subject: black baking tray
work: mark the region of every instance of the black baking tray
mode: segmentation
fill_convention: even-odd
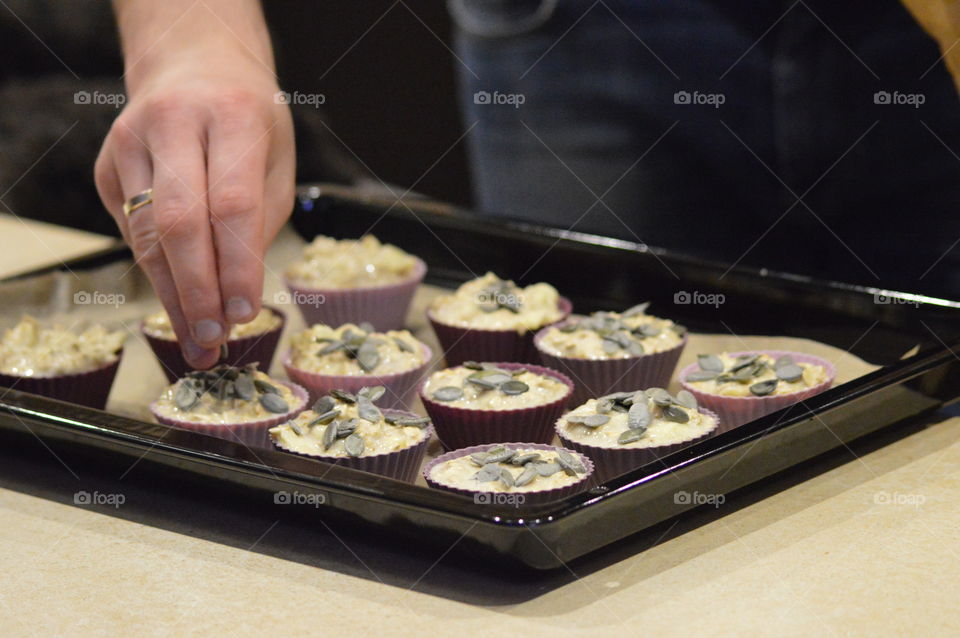
[[[423,258],[429,266],[428,282],[449,287],[490,269],[521,282],[550,281],[582,311],[622,307],[647,299],[663,314],[697,331],[800,336],[837,346],[882,368],[801,403],[698,443],[579,495],[551,504],[523,509],[475,503],[469,498],[272,451],[251,450],[231,442],[119,416],[13,390],[0,392],[0,431],[14,438],[37,437],[48,443],[115,460],[126,458],[194,476],[197,485],[229,487],[268,505],[280,494],[315,496],[302,506],[277,506],[278,515],[336,518],[381,528],[390,536],[430,543],[477,557],[502,556],[541,570],[553,568],[697,507],[697,501],[681,494],[723,495],[767,478],[880,429],[917,419],[956,401],[960,394],[960,305],[948,300],[741,267],[733,268],[625,241],[505,220],[493,221],[441,203],[415,198],[400,201],[362,197],[340,186],[308,185],[301,187],[293,225],[304,236],[354,237],[371,230]],[[75,271],[130,257],[122,249],[67,263]],[[682,294],[724,294],[723,305],[684,304]]]

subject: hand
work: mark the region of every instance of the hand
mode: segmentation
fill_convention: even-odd
[[[95,166],[97,190],[169,314],[186,360],[197,369],[216,364],[219,345],[226,341],[230,324],[253,320],[261,306],[264,251],[286,221],[293,206],[295,171],[293,127],[288,107],[274,99],[279,90],[272,72],[256,59],[241,51],[216,49],[200,55],[183,54],[153,65],[133,83],[128,77],[129,101],[108,133]],[[152,186],[153,203],[125,216],[122,202]]]

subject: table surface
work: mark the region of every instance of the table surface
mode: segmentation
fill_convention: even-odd
[[[0,631],[2,636],[95,635],[292,635],[363,636],[488,635],[495,630],[517,635],[637,636],[690,635],[919,635],[960,633],[960,615],[955,611],[960,579],[960,418],[943,414],[928,421],[881,433],[756,487],[728,495],[721,507],[699,510],[553,572],[529,573],[475,563],[455,551],[406,545],[338,524],[279,519],[269,510],[244,506],[240,496],[204,493],[140,465],[117,467],[74,455],[70,449],[30,439],[27,446],[0,445]],[[77,490],[123,497],[122,505],[75,506]],[[18,247],[45,240],[36,229],[15,229]]]

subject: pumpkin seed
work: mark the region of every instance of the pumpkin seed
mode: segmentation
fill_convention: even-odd
[[[636,341],[632,341],[627,348],[628,353],[632,356],[636,357],[645,354],[645,350],[641,342]]]
[[[663,407],[662,412],[662,416],[667,420],[679,423],[687,423],[689,420],[689,414],[683,409],[674,405]]]
[[[604,338],[602,342],[602,347],[605,354],[611,355],[617,353],[622,347],[615,341],[611,339]]]
[[[314,404],[312,408],[313,411],[319,414],[323,414],[334,409],[336,405],[336,401],[329,395],[325,395],[317,400]]]
[[[627,420],[629,429],[634,430],[646,430],[652,418],[649,408],[646,402],[639,402],[632,405],[628,412]]]
[[[602,414],[595,414],[591,415],[572,415],[567,417],[566,419],[569,423],[583,425],[592,428],[599,427],[609,422],[610,418],[609,416]]]
[[[280,414],[289,412],[289,407],[279,394],[268,393],[260,395],[260,403],[269,412]]]
[[[500,479],[500,468],[498,464],[492,463],[483,466],[475,475],[474,478],[478,481],[482,483],[495,481]]]
[[[794,382],[799,380],[803,375],[803,368],[793,362],[776,368],[776,376],[780,379],[787,382]]]
[[[361,369],[368,373],[373,371],[380,363],[380,356],[378,351],[376,345],[366,340],[359,348],[356,354],[356,360]]]
[[[487,463],[501,463],[510,461],[516,454],[516,450],[506,449],[508,448],[499,447],[487,452]]]
[[[280,390],[271,384],[260,379],[253,379],[254,385],[259,392],[264,393],[270,393],[280,395]]]
[[[371,402],[376,402],[386,393],[386,389],[383,385],[378,385],[360,389],[362,390],[358,394],[368,397]]]
[[[524,454],[516,454],[510,461],[511,464],[517,466],[522,466],[535,461],[539,460],[541,456],[539,453],[528,453]]]
[[[340,411],[337,407],[331,410],[328,410],[322,414],[318,415],[314,420],[310,422],[310,427],[317,425],[325,425],[332,421],[340,415]]]
[[[516,368],[511,371],[511,373],[513,377],[517,377],[527,372],[527,368]]]
[[[621,313],[621,317],[625,318],[629,318],[635,316],[645,314],[651,302],[645,302],[636,305],[628,309]]]
[[[375,327],[368,321],[362,321],[357,326],[360,330],[366,333],[371,333],[375,331]]]
[[[467,379],[468,382],[473,384],[483,390],[493,390],[498,388],[497,384],[492,382],[481,376],[470,375]]]
[[[629,429],[620,434],[617,440],[619,444],[623,445],[638,441],[642,438],[645,433],[645,430]]]
[[[454,401],[463,397],[463,392],[460,388],[453,386],[445,386],[440,388],[433,393],[432,398],[438,401],[445,402]]]
[[[359,395],[357,405],[359,417],[371,423],[378,423],[381,419],[381,411],[375,406],[374,406],[369,397]]]
[[[551,476],[562,468],[560,466],[557,462],[540,462],[538,463],[532,463],[531,466],[536,468],[536,470],[540,476],[547,477]]]
[[[323,446],[325,451],[329,449],[337,439],[338,429],[338,424],[335,422],[330,422],[326,427],[323,434]]]
[[[539,475],[536,467],[532,464],[526,466],[520,474],[515,480],[514,485],[517,487],[521,487],[530,483]]]
[[[401,338],[394,336],[393,339],[398,348],[402,352],[412,353],[415,352],[413,347]]]
[[[466,361],[461,364],[465,368],[473,370],[483,370],[483,365],[475,361]]]
[[[200,398],[200,394],[196,390],[185,383],[181,382],[176,389],[174,399],[178,408],[182,410],[189,410],[197,404]]]
[[[784,354],[786,355],[782,355],[776,359],[774,366],[777,369],[784,366],[789,365],[795,365],[795,362],[792,356],[788,354]]]
[[[500,386],[500,390],[505,394],[511,396],[523,394],[529,390],[529,386],[524,382],[516,380],[510,380]]]
[[[344,348],[346,344],[342,341],[337,340],[329,343],[318,351],[318,356],[324,356],[332,353]]]
[[[469,458],[477,465],[481,467],[487,464],[487,454],[483,452],[469,454]]]
[[[579,324],[575,322],[571,322],[558,327],[558,330],[563,333],[571,333],[576,331],[580,328]]]
[[[500,479],[503,484],[508,487],[513,487],[515,483],[514,477],[510,471],[505,468],[501,468],[500,475]]]
[[[234,383],[234,392],[237,397],[245,401],[249,401],[253,399],[256,393],[255,385],[249,376],[240,374]]]
[[[754,384],[749,387],[750,392],[756,396],[765,396],[771,394],[776,388],[778,381],[777,379],[769,379],[771,380],[762,381]]]
[[[303,436],[304,433],[297,423],[293,422],[290,422],[290,427],[293,432],[299,436]]]
[[[648,390],[648,395],[655,405],[663,407],[669,406],[673,403],[673,399],[667,391],[661,388],[655,388],[653,392]]]
[[[698,355],[698,363],[701,369],[705,371],[710,371],[720,373],[724,371],[724,365],[722,360],[718,356],[710,354],[702,355]]]
[[[559,465],[568,475],[573,476],[583,473],[586,471],[581,462],[564,450],[560,450],[557,455],[556,461]]]
[[[685,380],[688,382],[698,382],[712,380],[718,377],[718,373],[714,371],[700,370],[696,370],[687,375]]]
[[[405,427],[413,427],[424,428],[430,423],[430,419],[426,417],[393,417],[392,421],[386,416],[387,421],[398,426]]]
[[[698,406],[695,396],[687,390],[680,390],[676,396],[676,402],[681,406],[692,410],[696,410]]]
[[[344,441],[344,448],[348,455],[352,457],[358,457],[363,453],[365,445],[364,440],[359,434],[355,433],[347,437]]]
[[[229,356],[229,349],[226,343],[220,344],[220,360],[226,360]]]
[[[350,404],[356,403],[356,397],[351,393],[341,390],[333,389],[335,390],[331,390],[330,395],[343,402]]]
[[[337,438],[344,438],[354,433],[359,424],[359,419],[352,418],[345,421],[340,422],[337,424],[336,435]]]
[[[658,336],[661,332],[661,328],[653,324],[643,324],[638,329],[641,335],[647,338],[652,338]]]

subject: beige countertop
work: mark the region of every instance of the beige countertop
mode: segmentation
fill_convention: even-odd
[[[489,636],[493,630],[511,635],[662,636],[957,635],[960,631],[956,602],[960,588],[960,418],[942,415],[925,423],[885,432],[804,466],[795,473],[728,496],[723,504],[662,525],[552,573],[529,574],[477,563],[442,548],[409,547],[339,523],[279,518],[272,508],[245,504],[242,496],[196,489],[188,480],[170,481],[145,463],[102,464],[61,445],[48,446],[35,439],[0,441],[0,630],[3,637],[157,635]],[[119,507],[74,505],[78,490],[124,498]]]

